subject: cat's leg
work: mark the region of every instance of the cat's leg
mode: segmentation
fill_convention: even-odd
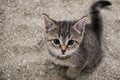
[[[69,67],[66,72],[66,77],[68,77],[70,79],[74,79],[80,74],[81,70],[81,68],[79,67]]]

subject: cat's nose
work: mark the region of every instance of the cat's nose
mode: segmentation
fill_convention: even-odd
[[[62,54],[64,54],[67,48],[67,46],[65,45],[61,45],[60,48],[62,52]]]
[[[62,52],[62,54],[64,54],[66,50],[61,50]]]

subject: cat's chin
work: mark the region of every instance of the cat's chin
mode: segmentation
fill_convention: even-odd
[[[57,56],[57,58],[63,60],[67,59],[71,57],[71,55],[67,55],[65,56]]]

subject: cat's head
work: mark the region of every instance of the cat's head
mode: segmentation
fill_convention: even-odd
[[[86,23],[86,17],[76,21],[56,21],[50,18],[48,15],[44,14],[45,23],[46,31],[46,45],[48,50],[51,55],[57,58],[63,59],[66,58],[71,57],[71,55],[74,55],[78,49],[82,41],[84,35]]]

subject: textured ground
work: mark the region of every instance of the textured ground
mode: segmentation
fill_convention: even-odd
[[[87,13],[90,6],[94,0],[0,0],[0,80],[66,80],[64,76],[64,69],[58,66],[55,66],[46,61],[47,52],[44,49],[44,35],[45,31],[44,26],[44,21],[42,15],[43,12],[48,14],[53,18],[57,20],[71,20],[78,19],[86,13]],[[110,10],[102,10],[101,12],[103,16],[104,20],[104,25],[103,42],[102,40],[103,45],[104,55],[105,55],[100,65],[95,70],[93,73],[81,73],[80,77],[77,78],[77,80],[120,80],[120,0],[110,0],[113,4]]]

